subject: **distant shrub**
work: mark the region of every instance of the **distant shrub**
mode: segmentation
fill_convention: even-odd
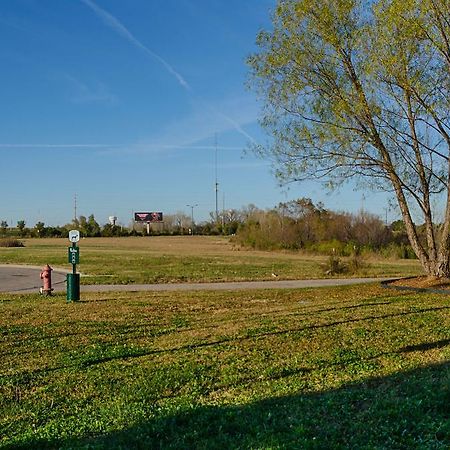
[[[330,241],[325,241],[314,243],[308,244],[306,247],[309,251],[320,254],[330,254],[342,256],[349,256],[351,253],[351,245],[347,250],[346,243],[341,242],[337,240],[332,240]]]
[[[348,274],[357,274],[368,267],[368,265],[364,260],[362,256],[357,252],[355,251],[352,255],[348,260],[347,265],[347,270]]]
[[[391,243],[379,251],[381,255],[387,258],[410,259],[416,259],[417,257],[414,252],[412,248],[409,244],[400,243],[400,244],[395,243]]]
[[[24,247],[24,244],[20,241],[14,238],[1,238],[0,241],[0,247]]]
[[[323,266],[323,270],[325,275],[332,275],[330,276],[346,273],[348,272],[348,267],[341,260],[341,259],[334,254],[332,254],[328,259],[326,263]]]

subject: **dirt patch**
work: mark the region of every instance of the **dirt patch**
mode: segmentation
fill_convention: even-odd
[[[390,283],[392,286],[417,288],[418,289],[432,289],[447,290],[450,292],[450,278],[441,278],[433,277],[421,276],[419,277],[401,279]]]

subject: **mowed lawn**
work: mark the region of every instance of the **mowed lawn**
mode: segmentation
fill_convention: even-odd
[[[88,238],[80,240],[80,263],[78,267],[82,274],[81,284],[122,284],[145,283],[192,282],[266,280],[273,279],[275,274],[277,279],[304,279],[329,277],[324,269],[328,257],[310,255],[300,252],[266,252],[243,249],[231,243],[229,238],[218,236],[184,236],[162,237],[146,237],[114,238]],[[24,239],[25,248],[0,248],[0,263],[28,264],[42,266],[48,263],[53,266],[71,269],[67,255],[67,248],[70,244],[67,239]],[[420,274],[420,268],[417,260],[393,260],[369,258],[365,260],[359,272],[350,276],[399,277]]]
[[[63,295],[51,297],[0,295],[1,356],[0,377],[0,446],[4,448],[77,448],[270,449],[448,449],[450,445],[450,304],[449,296],[405,293],[383,289],[377,285],[295,290],[217,292],[85,293],[80,303],[67,304]]]

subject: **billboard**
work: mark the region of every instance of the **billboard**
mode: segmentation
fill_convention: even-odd
[[[162,222],[163,220],[163,213],[161,212],[135,212],[134,215],[134,220],[137,222],[144,222],[151,223]]]

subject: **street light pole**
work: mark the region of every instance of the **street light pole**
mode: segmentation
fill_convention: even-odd
[[[186,205],[186,206],[191,208],[191,216],[192,230],[192,234],[194,234],[194,217],[193,210],[194,212],[194,207],[197,207],[198,205],[199,204],[195,204],[193,205]]]

